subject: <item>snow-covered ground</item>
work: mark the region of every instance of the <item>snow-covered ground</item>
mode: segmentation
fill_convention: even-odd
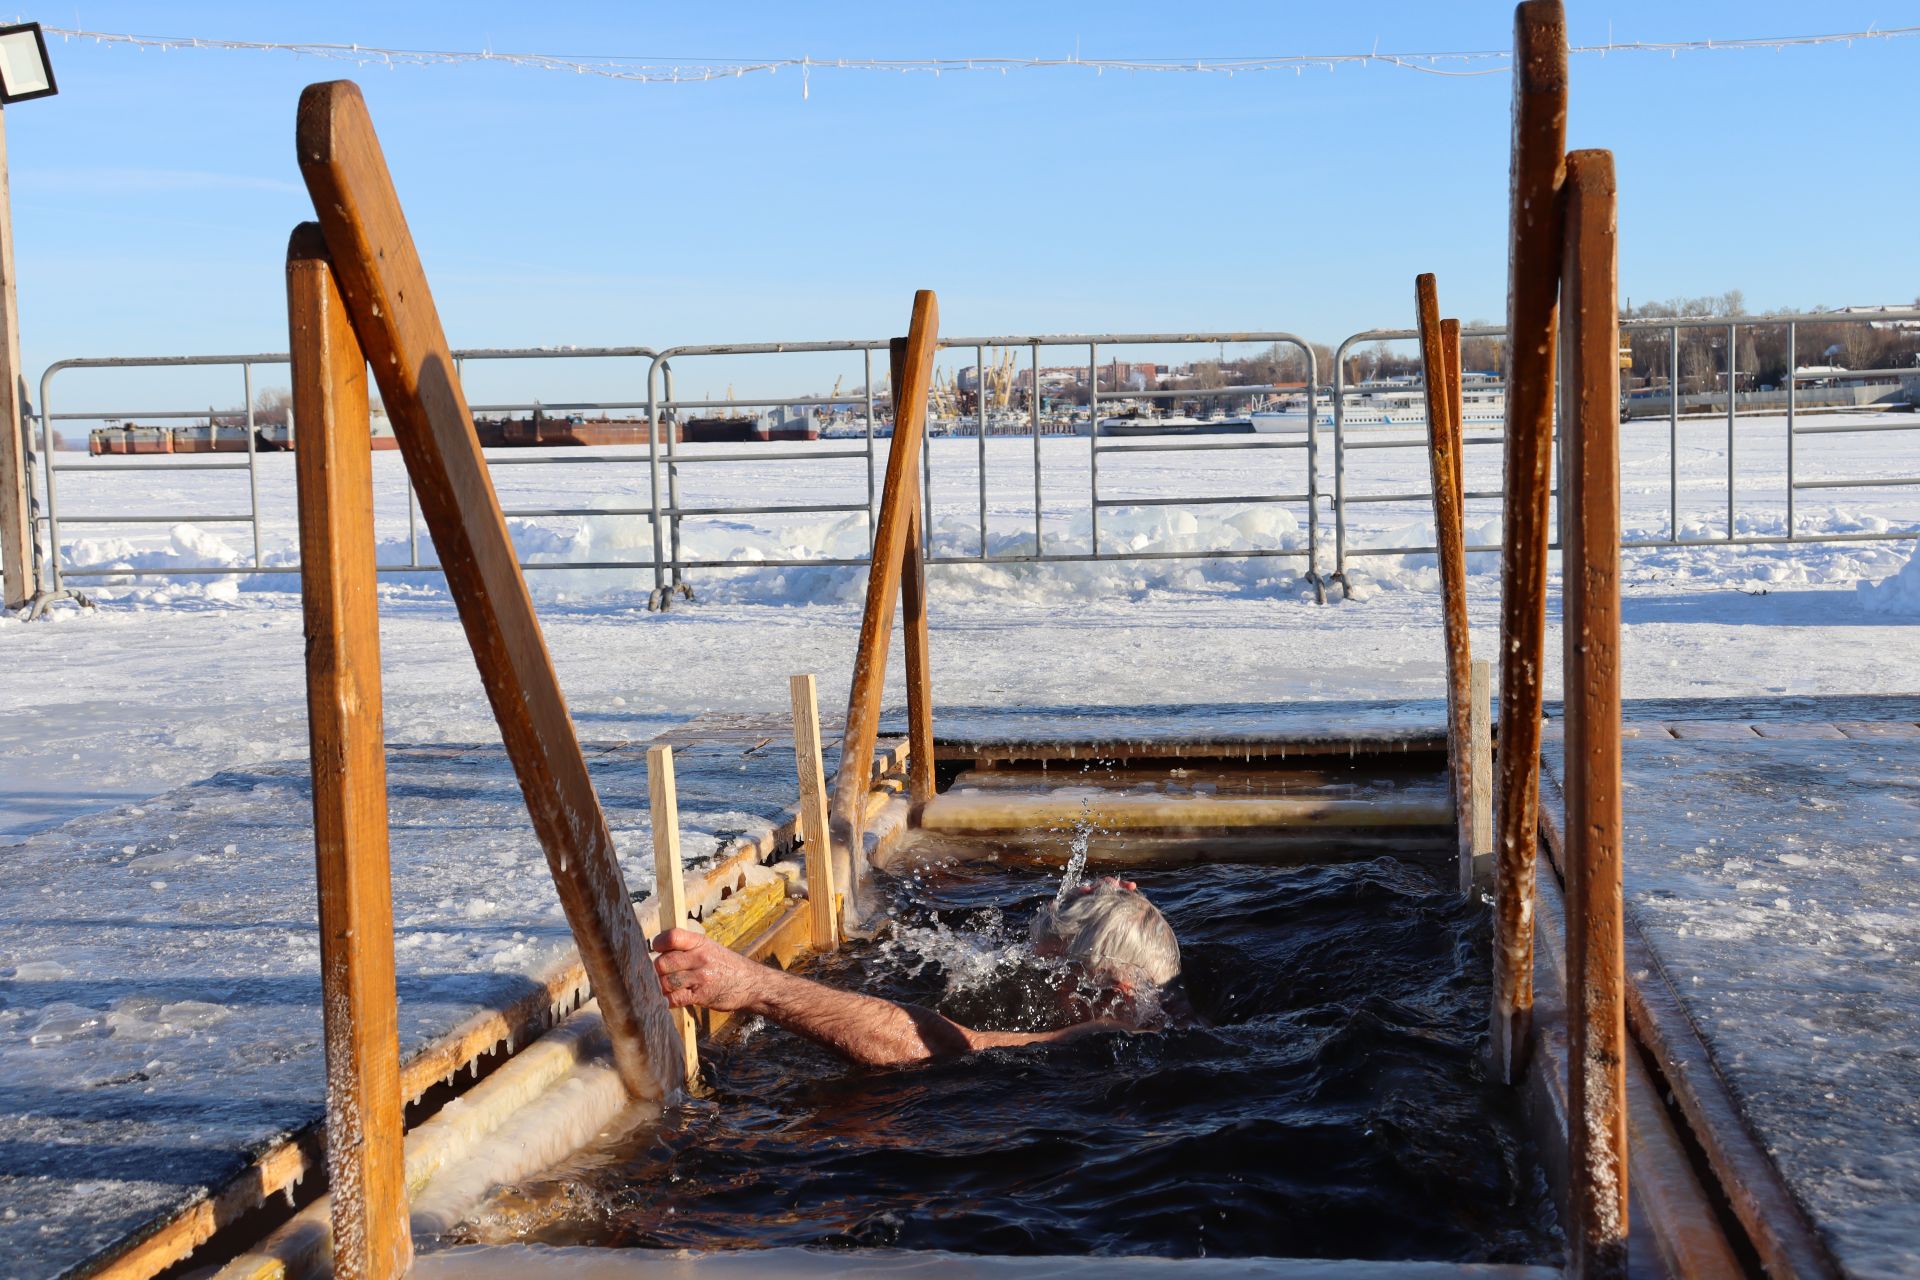
[[[1298,558],[1037,565],[936,565],[931,574],[936,698],[953,704],[1138,703],[1439,695],[1438,583],[1431,556],[1364,557],[1357,549],[1431,541],[1424,502],[1349,507],[1350,600],[1315,606]],[[34,830],[91,810],[133,802],[229,766],[297,757],[306,750],[299,597],[289,575],[75,580],[102,600],[98,613],[60,609],[47,624],[0,623],[0,835]],[[1704,545],[1636,551],[1626,557],[1628,695],[1910,691],[1920,648],[1920,577],[1877,588],[1905,564],[1911,543],[1807,543],[1791,547],[1711,546],[1726,527],[1725,422],[1683,423],[1679,456],[1681,536]],[[551,647],[584,736],[618,736],[621,723],[719,709],[780,709],[790,672],[815,671],[828,706],[844,700],[864,584],[863,568],[691,570],[700,600],[662,615],[644,611],[652,571],[550,569],[530,574]],[[247,527],[193,519],[113,527],[74,521],[79,514],[230,514],[248,509],[246,472],[135,474],[136,458],[123,469],[61,476],[63,564],[156,568],[237,565],[252,557]],[[448,595],[433,574],[389,577],[381,600],[389,739],[396,741],[490,741],[495,733]],[[1099,481],[1103,499],[1300,492],[1305,486],[1302,451],[1102,454]],[[1101,511],[1102,549],[1305,548],[1304,506],[1228,504]],[[752,445],[699,447],[743,460],[682,469],[683,504],[692,507],[865,501],[865,460],[759,461]],[[750,564],[774,556],[850,557],[865,552],[866,519],[859,514],[688,519],[686,555]],[[526,451],[499,454],[494,474],[506,508],[646,508],[649,500],[644,448],[619,465],[525,465]],[[640,559],[651,552],[646,516],[514,518],[521,554],[534,562]],[[1741,419],[1736,459],[1737,533],[1756,537],[1784,529],[1785,421],[1776,418]],[[987,545],[994,555],[1031,551],[1034,525],[1033,441],[994,437],[987,446]],[[1920,431],[1801,437],[1797,470],[1802,480],[1920,474]],[[977,440],[932,440],[935,553],[973,556],[980,546]],[[1841,534],[1920,526],[1920,488],[1802,491],[1796,524],[1801,534]],[[1041,531],[1048,551],[1085,551],[1088,537],[1088,441],[1042,440]],[[1624,485],[1630,539],[1668,535],[1668,427],[1658,421],[1626,427]],[[260,457],[261,547],[270,564],[294,559],[293,457]],[[1352,450],[1345,469],[1348,494],[1425,492],[1422,451]],[[406,487],[398,454],[374,456],[382,563],[408,558]],[[1478,652],[1491,653],[1497,606],[1496,556],[1474,555],[1471,612]],[[1498,488],[1499,448],[1469,448],[1468,489]],[[1497,502],[1470,502],[1470,538],[1497,541]],[[1322,513],[1321,568],[1333,567],[1330,513]],[[1331,440],[1321,450],[1321,491],[1332,492]],[[1550,638],[1549,681],[1558,682],[1558,634]],[[858,442],[825,441],[809,448],[829,454]]]

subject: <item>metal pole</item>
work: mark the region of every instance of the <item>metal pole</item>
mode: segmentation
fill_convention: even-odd
[[[1736,535],[1735,518],[1735,455],[1736,379],[1737,360],[1736,351],[1737,324],[1729,324],[1727,331],[1727,356],[1726,361],[1727,391],[1727,537],[1730,542]]]
[[[656,355],[649,365],[647,394],[649,427],[648,450],[649,464],[650,518],[654,563],[654,588],[649,607],[657,609],[664,604],[667,596],[664,565],[665,549],[661,523],[658,440],[660,428],[657,373],[662,359]]]
[[[1042,525],[1042,476],[1040,394],[1040,349],[1038,343],[1030,345],[1031,381],[1029,414],[1033,440],[1034,490],[1035,503],[1034,516],[1035,542],[1034,555],[1043,554]]]
[[[37,570],[32,549],[31,484],[20,393],[18,320],[4,123],[4,111],[0,111],[0,420],[0,604],[9,610],[27,605],[35,597]],[[51,474],[52,454],[49,446],[48,465]]]
[[[1098,412],[1098,344],[1089,342],[1089,362],[1088,407],[1090,452],[1089,456],[1090,504],[1090,552],[1095,557],[1099,557],[1099,501],[1098,478],[1099,431]]]
[[[1317,362],[1312,347],[1302,344],[1307,360],[1307,466],[1309,579],[1314,586],[1316,603],[1324,605],[1326,601],[1325,582],[1318,571],[1318,444],[1316,396]],[[1250,419],[1253,410],[1250,402],[1249,409]]]
[[[677,411],[673,407],[674,400],[673,377],[670,363],[661,361],[662,386],[667,404],[666,441],[668,490],[668,505],[672,512],[669,524],[671,558],[674,563],[669,574],[672,589],[683,588],[682,573],[679,563],[682,557],[681,537],[680,496],[678,484],[677,453]]]
[[[1679,341],[1679,327],[1670,326],[1669,360],[1670,444],[1669,470],[1670,474],[1670,512],[1669,539],[1678,542],[1678,433],[1680,394],[1678,345]]]
[[[986,438],[987,426],[986,397],[987,393],[984,360],[984,347],[976,346],[976,403],[978,474],[978,493],[980,556],[983,561],[988,554],[987,503],[987,449]]]
[[[246,433],[251,527],[253,548],[253,567],[257,570],[262,568],[262,545],[259,508],[259,487],[251,370],[251,364],[243,364],[243,393],[245,397],[244,421]],[[217,429],[210,423],[210,444],[217,446]]]
[[[865,459],[867,486],[867,525],[870,556],[873,547],[877,528],[874,509],[876,497],[874,455],[874,423],[876,407],[873,383],[872,347],[863,348],[865,376]],[[890,389],[890,395],[897,395],[897,389]]]
[[[60,532],[56,486],[53,416],[50,404],[50,386],[53,372],[50,368],[41,380],[40,408],[47,505],[48,538],[47,555],[51,591],[56,594],[64,590],[60,560]]]
[[[1351,595],[1346,575],[1345,516],[1345,478],[1346,458],[1344,436],[1344,387],[1345,373],[1344,360],[1346,348],[1344,343],[1335,353],[1331,389],[1335,460],[1334,493],[1335,547],[1336,562],[1333,576],[1340,581],[1344,599]]]
[[[1789,320],[1787,327],[1787,416],[1786,439],[1787,472],[1786,489],[1786,535],[1789,541],[1794,540],[1796,528],[1795,491],[1796,481],[1796,448],[1797,324]]]

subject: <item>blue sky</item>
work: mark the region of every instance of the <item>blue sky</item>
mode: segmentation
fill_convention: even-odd
[[[1471,319],[1503,312],[1509,80],[1440,77],[1380,68],[1220,77],[1039,70],[940,77],[814,72],[804,101],[798,74],[658,87],[494,65],[381,71],[263,52],[145,52],[69,41],[52,47],[62,94],[7,111],[24,349],[29,372],[60,356],[283,349],[282,260],[287,230],[309,212],[292,156],[293,105],[304,83],[348,75],[362,82],[455,345],[622,344],[871,336],[901,328],[914,287],[938,288],[948,333],[1287,328],[1328,342],[1359,328],[1408,322],[1414,274],[1438,271],[1445,310]],[[1919,168],[1906,156],[1920,39],[1789,51],[1575,58],[1569,144],[1614,147],[1619,171],[1623,291],[1634,300],[1744,289],[1750,308],[1911,300],[1920,293]],[[1139,57],[1497,48],[1510,44],[1510,3],[1235,4],[138,4],[90,2],[22,14],[55,26],[160,34],[578,54],[859,57],[992,54]],[[1574,3],[1572,40],[1726,38],[1920,24],[1920,3]]]

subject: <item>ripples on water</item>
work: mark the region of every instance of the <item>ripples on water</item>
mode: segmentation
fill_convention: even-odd
[[[793,1245],[943,1249],[989,1254],[1134,1254],[1555,1262],[1561,1249],[1544,1181],[1521,1133],[1514,1098],[1485,1081],[1476,1055],[1489,1004],[1486,924],[1425,867],[1386,860],[1299,868],[1198,866],[1133,874],[1180,934],[1191,1000],[1209,1027],[1143,1035],[1107,1035],[887,1073],[858,1069],[774,1027],[758,1026],[706,1062],[712,1096],[574,1161],[563,1173],[496,1203],[476,1236],[556,1243],[711,1248]],[[1058,1021],[1050,975],[1024,952],[1027,922],[1058,888],[1057,878],[972,864],[899,884],[893,938],[850,948],[810,972],[832,983],[931,1005],[968,1025],[1035,1030]]]

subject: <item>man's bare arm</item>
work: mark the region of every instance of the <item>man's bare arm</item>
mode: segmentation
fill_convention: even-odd
[[[752,961],[692,930],[674,929],[661,934],[652,943],[662,990],[673,1007],[697,1006],[757,1014],[867,1066],[890,1066],[958,1056],[981,1049],[1048,1042],[1103,1028],[1101,1023],[1042,1033],[976,1032],[928,1009],[841,990]]]

